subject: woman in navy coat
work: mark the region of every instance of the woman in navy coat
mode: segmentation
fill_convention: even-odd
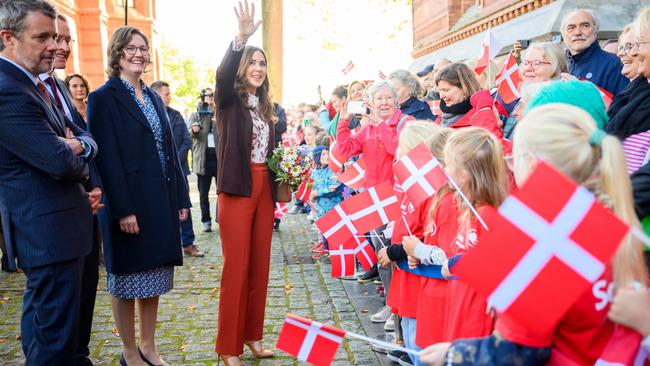
[[[174,266],[182,265],[179,220],[186,220],[190,204],[188,191],[177,156],[169,121],[161,98],[146,86],[140,78],[149,63],[149,43],[145,35],[135,27],[122,27],[113,34],[108,49],[110,79],[88,97],[88,113],[89,127],[97,142],[99,151],[96,162],[104,187],[105,207],[100,216],[101,229],[103,237],[107,279],[114,315],[123,345],[120,365],[164,364],[156,350],[154,339],[159,296],[171,290],[173,283]],[[136,345],[134,325],[134,306],[136,298],[139,310],[140,344]]]

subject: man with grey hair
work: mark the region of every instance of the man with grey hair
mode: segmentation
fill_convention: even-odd
[[[83,184],[88,180],[89,164],[97,150],[92,137],[66,118],[65,113],[58,108],[39,75],[52,69],[57,49],[56,10],[45,0],[0,0],[0,213],[9,259],[9,265],[15,267],[17,260],[26,277],[21,324],[21,339],[27,365],[73,365],[78,341],[80,303],[84,258],[91,252],[93,219],[91,204]]]
[[[629,84],[629,80],[621,74],[622,64],[616,56],[602,50],[597,39],[599,28],[599,22],[592,12],[586,9],[578,9],[566,15],[562,21],[561,30],[566,48],[566,56],[569,74],[576,78],[590,81],[601,88],[615,95],[619,93]],[[563,80],[572,77],[563,75]]]

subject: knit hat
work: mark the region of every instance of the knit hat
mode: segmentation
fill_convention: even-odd
[[[313,159],[316,164],[316,165],[320,167],[320,161],[321,155],[323,151],[328,149],[328,147],[324,146],[315,146],[312,151],[312,155]]]
[[[562,103],[572,105],[581,108],[590,114],[600,129],[607,123],[608,119],[605,106],[600,92],[596,86],[590,82],[586,81],[570,80],[572,81],[554,81],[540,89],[530,100],[526,106],[524,114],[526,114],[535,108],[546,104],[555,103]]]

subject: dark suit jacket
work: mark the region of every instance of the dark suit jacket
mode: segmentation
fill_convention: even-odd
[[[217,122],[218,138],[217,158],[219,162],[217,166],[217,191],[235,195],[250,197],[252,189],[252,181],[250,165],[253,122],[250,112],[245,103],[235,90],[234,85],[237,72],[243,51],[234,51],[230,45],[217,71],[216,95],[215,99],[217,106]],[[274,144],[274,126],[269,121],[269,147],[268,156],[271,157]],[[276,185],[274,173],[269,170],[271,189],[274,203],[276,200]]]
[[[178,209],[191,207],[184,176],[179,165],[169,122],[161,98],[149,88],[147,92],[153,102],[164,131],[164,144],[167,157],[166,164],[167,176],[163,173],[153,133],[145,116],[119,78],[111,78],[102,86],[90,94],[88,100],[88,122],[90,130],[96,139],[100,150],[96,160],[103,186],[105,208],[99,212],[107,270],[112,273],[131,273],[165,266],[182,265]],[[140,231],[139,235],[126,234],[119,229],[119,219],[134,214],[136,215]]]
[[[87,178],[88,165],[85,159],[75,155],[67,145],[60,140],[66,126],[72,129],[75,135],[96,147],[90,135],[65,119],[61,113],[45,101],[32,81],[19,68],[0,58],[0,215],[8,252],[10,266],[14,266],[16,256],[21,267],[28,268],[46,265],[84,256],[90,253],[92,240],[92,213],[82,181]]]
[[[183,172],[186,176],[190,174],[190,171],[188,163],[188,153],[192,146],[192,140],[189,134],[187,126],[180,112],[168,106],[166,109],[169,117],[174,141],[177,147],[178,158]]]

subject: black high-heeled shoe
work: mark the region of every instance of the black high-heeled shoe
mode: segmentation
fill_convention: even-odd
[[[119,363],[122,366],[128,366],[128,365],[124,357],[124,354],[122,353],[120,358]]]
[[[150,362],[145,356],[142,352],[138,346],[138,351],[141,358],[147,365],[152,366],[165,366],[167,365],[163,362],[162,364],[158,365],[156,365]],[[125,364],[124,366],[126,366]]]

